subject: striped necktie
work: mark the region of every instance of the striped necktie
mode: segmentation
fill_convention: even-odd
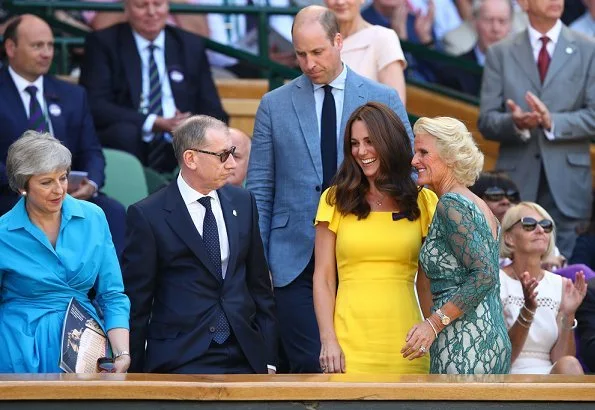
[[[149,84],[148,113],[163,117],[162,94],[162,89],[159,72],[154,55],[154,52],[158,47],[153,44],[148,45],[149,55]],[[167,172],[172,171],[168,165],[172,153],[171,144],[166,141],[162,133],[155,133],[153,140],[149,143],[147,157],[147,162],[148,166],[160,172]]]
[[[48,132],[48,125],[45,116],[36,96],[38,91],[37,86],[31,85],[27,87],[26,86],[25,91],[30,94],[29,117],[27,127],[28,129],[33,130],[40,132]]]
[[[159,72],[154,55],[154,51],[157,47],[153,44],[148,45],[149,53],[149,99],[148,112],[151,114],[155,114],[159,116],[163,116],[162,97],[162,92]]]

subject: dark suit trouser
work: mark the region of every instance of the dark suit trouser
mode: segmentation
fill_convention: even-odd
[[[542,165],[540,170],[539,185],[537,196],[537,203],[543,207],[551,216],[555,222],[556,226],[556,244],[561,254],[567,258],[571,257],[578,236],[577,229],[585,220],[572,218],[565,215],[557,206],[553,197]],[[592,195],[589,191],[586,195]]]
[[[236,338],[232,333],[229,338],[222,344],[218,344],[212,340],[209,347],[205,353],[195,360],[171,371],[171,373],[178,374],[255,374],[254,370],[249,364]]]
[[[126,211],[122,204],[111,198],[101,193],[95,197],[88,200],[97,205],[104,211],[110,230],[118,258],[120,257],[124,247],[126,227]],[[0,187],[0,216],[10,211],[19,200],[19,196],[6,185]]]
[[[312,257],[309,263],[301,274],[292,282],[285,287],[275,287],[275,296],[277,312],[282,348],[288,363],[288,370],[292,373],[321,373],[319,358],[321,346],[319,332],[313,304],[313,284],[314,258]]]

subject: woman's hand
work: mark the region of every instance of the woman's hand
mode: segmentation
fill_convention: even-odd
[[[576,311],[582,302],[587,292],[587,285],[583,271],[579,271],[576,276],[574,284],[570,279],[563,278],[563,285],[562,298],[559,310],[563,315],[574,315]]]
[[[336,339],[331,341],[323,341],[321,344],[321,350],[319,359],[322,372],[325,373],[344,373],[346,369],[345,362],[345,357],[341,348],[337,340]]]
[[[536,292],[536,288],[539,283],[535,278],[531,277],[527,271],[526,271],[520,275],[519,279],[522,287],[524,299],[524,305],[533,315],[536,310],[537,306],[537,298],[538,292]]]
[[[114,365],[115,373],[126,373],[131,363],[131,360],[130,355],[124,355],[117,357],[114,361]]]
[[[429,350],[436,337],[434,331],[429,323],[426,320],[413,326],[406,336],[406,343],[401,350],[404,358],[408,358],[411,360],[424,356]]]

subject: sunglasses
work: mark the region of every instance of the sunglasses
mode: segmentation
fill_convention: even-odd
[[[229,157],[229,156],[234,154],[236,149],[236,146],[232,146],[231,148],[220,153],[217,153],[209,151],[197,149],[189,149],[198,152],[215,156],[219,157],[221,163],[225,163]]]
[[[505,197],[511,202],[516,203],[520,202],[520,196],[518,191],[512,189],[506,190],[499,187],[491,187],[486,189],[483,195],[485,199],[489,201],[496,202],[501,201]]]
[[[531,217],[524,217],[511,226],[511,228],[518,223],[520,223],[525,231],[534,231],[539,224],[545,233],[549,233],[552,232],[554,226],[552,221],[548,219],[543,219],[539,221]]]

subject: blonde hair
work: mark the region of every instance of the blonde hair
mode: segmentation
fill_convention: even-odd
[[[553,228],[546,251],[542,256],[542,258],[550,256],[553,252],[555,248],[555,242],[556,228],[555,223],[551,216],[544,208],[537,204],[532,202],[522,202],[508,209],[508,210],[502,219],[501,225],[503,234],[500,237],[500,256],[513,259],[514,249],[505,242],[505,235],[522,217],[525,210],[529,209],[538,213],[542,218],[551,220],[553,224]]]
[[[434,118],[422,117],[415,122],[413,129],[414,134],[425,133],[430,135],[436,138],[436,144],[439,155],[453,171],[455,179],[466,186],[470,186],[474,184],[483,168],[484,156],[465,125],[460,121],[454,118],[448,117],[436,117]]]

